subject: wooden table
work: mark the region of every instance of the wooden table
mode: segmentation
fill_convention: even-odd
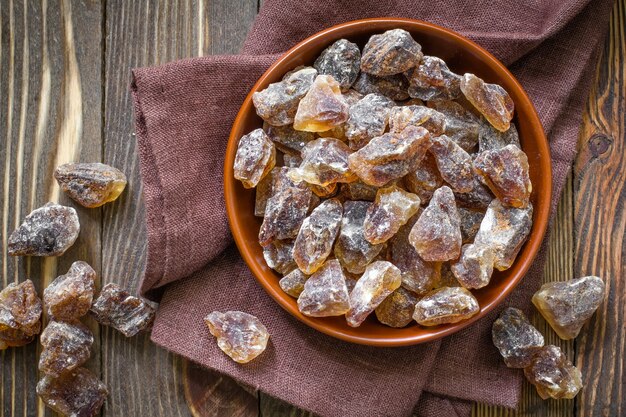
[[[237,52],[259,7],[258,0],[192,0],[162,1],[82,0],[1,0],[0,7],[0,153],[2,254],[0,260],[3,285],[30,277],[40,290],[78,258],[87,261],[100,273],[99,284],[114,281],[135,290],[146,260],[144,213],[129,88],[129,68],[155,65],[186,57]],[[561,346],[582,370],[586,387],[574,401],[542,401],[528,385],[517,413],[484,405],[475,405],[474,416],[626,416],[626,324],[625,228],[626,178],[626,65],[626,0],[618,0],[613,10],[609,34],[603,48],[579,138],[579,155],[563,192],[550,241],[550,251],[544,281],[556,281],[595,273],[606,280],[609,297],[575,341],[560,341],[542,319],[534,316],[533,321],[547,337],[547,342]],[[108,416],[206,416],[305,415],[310,414],[193,365],[151,344],[147,335],[126,339],[117,332],[90,324],[97,337],[89,367],[100,374],[112,392],[101,414]],[[28,212],[48,201],[70,202],[57,188],[51,174],[58,164],[72,160],[99,161],[121,168],[129,177],[129,188],[119,200],[96,210],[78,209],[82,228],[79,241],[60,259],[15,259],[6,256],[6,238]],[[0,353],[0,417],[53,415],[36,397],[38,343]],[[205,382],[203,391],[190,391],[188,381],[193,378]]]

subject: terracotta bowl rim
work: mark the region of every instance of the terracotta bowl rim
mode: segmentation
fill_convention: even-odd
[[[270,277],[255,265],[253,252],[237,227],[237,213],[234,207],[236,196],[232,165],[239,137],[237,132],[247,113],[245,108],[253,112],[252,95],[281,64],[311,44],[326,40],[326,36],[340,30],[376,23],[397,23],[441,32],[446,36],[452,38],[464,48],[479,52],[488,66],[493,67],[500,77],[506,77],[514,85],[522,99],[522,105],[528,109],[532,134],[537,140],[537,146],[540,150],[539,165],[544,175],[552,176],[550,148],[541,123],[536,110],[522,86],[501,62],[486,50],[474,42],[447,28],[416,19],[382,17],[355,20],[333,26],[319,32],[301,41],[279,57],[256,82],[243,102],[233,124],[226,149],[224,167],[224,191],[226,210],[230,228],[241,255],[256,279],[270,296],[284,309],[303,323],[321,332],[344,341],[372,346],[387,347],[414,345],[436,340],[457,332],[481,319],[504,300],[519,283],[533,263],[545,236],[549,220],[552,189],[551,179],[547,183],[538,199],[547,199],[548,204],[543,204],[540,211],[536,206],[533,215],[533,229],[537,228],[533,237],[525,242],[525,247],[529,247],[528,255],[524,258],[518,257],[515,262],[521,264],[519,271],[510,277],[504,289],[486,305],[481,305],[479,313],[467,320],[444,327],[424,328],[432,331],[426,334],[404,337],[393,337],[394,328],[389,327],[389,337],[372,337],[365,335],[346,334],[325,324],[324,319],[304,316],[289,302],[290,296],[269,284],[268,279],[276,279],[274,275]]]

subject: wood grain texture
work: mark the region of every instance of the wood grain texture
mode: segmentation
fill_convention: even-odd
[[[76,160],[101,160],[101,90],[100,83],[101,7],[98,1],[78,3],[67,0],[30,1],[8,0],[1,2],[0,93],[0,169],[2,185],[2,253],[0,257],[3,287],[9,282],[32,279],[39,292],[58,275],[66,272],[73,260],[84,260],[100,271],[100,211],[77,208],[81,225],[81,233],[75,245],[60,258],[11,258],[6,255],[6,241],[10,233],[30,211],[50,201],[77,207],[70,199],[60,193],[52,174],[56,164]],[[37,366],[38,342],[24,347],[1,352],[0,372],[4,376],[0,382],[0,416],[31,416],[52,415],[37,398],[34,389],[38,379]],[[95,342],[89,368],[100,373],[99,343]],[[98,340],[99,335],[92,321],[87,320]]]

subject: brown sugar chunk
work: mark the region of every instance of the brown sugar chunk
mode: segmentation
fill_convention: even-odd
[[[496,84],[492,84],[486,83],[474,74],[466,73],[461,79],[460,88],[466,98],[490,123],[494,127],[498,130],[503,132],[509,129],[510,123],[512,119],[514,110],[514,102],[504,88]]]
[[[105,164],[99,163],[68,163],[57,167],[54,172],[54,176],[60,187],[64,191],[75,201],[85,207],[91,208],[98,207],[106,203],[114,201],[123,191],[127,183],[127,179],[123,172],[115,168]]]
[[[305,182],[295,182],[289,178],[288,173],[290,169],[282,166],[274,175],[272,196],[268,199],[265,211],[265,216],[259,232],[259,242],[263,247],[276,240],[292,239],[296,237],[303,220],[306,218],[313,193]]]
[[[273,188],[273,176],[274,172],[280,168],[275,168],[266,175],[258,184],[255,190],[255,209],[254,214],[258,217],[264,217],[266,205],[268,200],[271,196]]]
[[[293,248],[293,258],[301,271],[308,275],[313,273],[322,266],[326,259],[331,253],[333,244],[340,228],[343,210],[341,203],[336,199],[330,199],[323,202],[317,207],[313,211],[310,216],[305,219],[300,229]]]
[[[462,247],[460,259],[451,265],[451,271],[462,286],[469,289],[478,289],[484,287],[489,284],[493,271],[493,266],[495,258],[494,250],[489,245],[471,244],[467,244]]]
[[[443,60],[437,57],[431,56],[423,56],[421,63],[407,72],[407,77],[409,81],[409,85],[408,92],[411,97],[427,101],[434,100],[451,100],[456,98],[461,94],[460,87],[460,76],[451,71]]]
[[[494,198],[489,189],[485,186],[476,178],[474,180],[474,185],[472,190],[468,192],[455,192],[454,194],[458,206],[474,210],[485,211],[494,199]]]
[[[92,417],[98,414],[108,394],[108,390],[105,384],[98,379],[92,372],[84,368],[78,368],[57,378],[46,374],[37,384],[36,391],[44,403],[49,407],[61,415],[73,417]]]
[[[570,399],[574,398],[582,387],[582,375],[579,369],[574,366],[566,357],[559,347],[551,345],[542,347],[531,359],[530,365],[524,368],[524,373],[529,382],[535,386],[540,397],[544,399],[552,398],[555,399]]]
[[[528,160],[526,154],[515,145],[507,145],[505,147],[481,153],[475,159],[473,164],[475,170],[481,177],[483,181],[503,204],[514,207],[521,208],[528,206],[530,196],[532,189],[532,185],[529,176],[529,169]]]
[[[514,368],[524,368],[530,365],[533,355],[539,351],[544,345],[544,338],[541,334],[528,320],[522,311],[516,308],[509,307],[504,310],[496,321],[492,324],[492,339],[494,344],[499,350],[507,367]]]
[[[415,248],[420,257],[427,261],[434,262],[440,262],[458,258],[461,250],[462,238],[460,228],[460,219],[451,189],[445,186],[435,191],[429,204],[420,215],[409,235],[409,241]]]
[[[427,153],[422,160],[417,168],[407,174],[404,178],[404,182],[407,190],[417,195],[420,199],[422,204],[428,203],[432,197],[434,191],[444,185],[444,181],[439,172],[434,158],[431,153]]]
[[[415,294],[402,287],[400,287],[384,299],[374,311],[379,322],[388,326],[396,328],[402,328],[407,326],[412,320],[412,316],[418,299]]]
[[[288,174],[291,179],[296,182],[305,181],[308,183],[325,187],[330,184],[340,182],[342,183],[355,181],[357,177],[349,168],[348,159],[351,152],[350,148],[343,142],[337,139],[331,138],[319,138],[308,143],[302,151],[302,156],[303,160],[299,167],[290,170]]]
[[[211,334],[216,337],[218,346],[223,352],[236,362],[243,364],[250,362],[265,351],[270,336],[267,329],[258,318],[250,314],[239,311],[228,311],[224,312],[214,311],[207,315],[204,320]]]
[[[380,94],[396,101],[402,101],[408,99],[409,97],[407,90],[408,86],[408,82],[403,74],[398,74],[384,77],[380,77],[362,72],[361,73],[353,85],[353,89],[364,95],[375,93],[376,94]]]
[[[348,106],[352,106],[362,99],[362,98],[366,95],[359,92],[354,89],[349,89],[349,90],[343,93],[342,92],[342,96],[348,105]]]
[[[363,147],[373,138],[381,135],[384,133],[388,123],[390,110],[395,104],[392,100],[379,94],[368,94],[349,108],[349,118],[345,126],[345,135],[349,142],[351,149],[357,150]]]
[[[412,216],[416,214],[420,207],[420,200],[418,196],[402,189],[395,185],[388,187],[379,189],[374,203],[368,208],[364,224],[364,236],[367,241],[373,244],[377,244],[385,242],[395,235],[398,231]]]
[[[462,241],[464,244],[473,242],[474,239],[480,227],[481,222],[484,217],[485,213],[484,211],[473,210],[462,207],[459,207],[458,210],[461,221],[461,227]]]
[[[274,143],[275,147],[286,154],[299,156],[305,145],[316,138],[315,133],[295,130],[291,125],[281,126],[273,126],[265,122],[263,128],[270,140]]]
[[[92,303],[95,290],[95,286],[96,272],[86,262],[78,261],[73,263],[67,273],[56,278],[44,291],[44,305],[49,316],[54,319],[66,321],[80,318],[88,313]]]
[[[155,309],[146,302],[146,300],[133,296],[115,284],[109,283],[102,288],[99,296],[91,307],[91,313],[98,322],[103,325],[110,326],[119,331],[127,337],[131,337],[144,330],[149,329],[152,325],[155,315]]]
[[[419,295],[423,295],[435,288],[436,288],[441,278],[441,263],[431,262],[424,261],[419,255],[414,247],[410,243],[408,239],[411,230],[417,219],[415,215],[407,224],[400,228],[399,232],[390,240],[391,262],[401,270],[402,276],[402,286],[407,289]]]
[[[508,145],[515,145],[521,149],[518,131],[515,124],[511,123],[510,128],[503,132],[496,129],[485,119],[481,117],[479,124],[479,152],[483,152],[502,148]]]
[[[530,203],[527,208],[522,209],[506,207],[498,200],[494,199],[488,208],[482,222],[474,241],[476,244],[489,246],[494,249],[495,257],[494,265],[498,270],[502,271],[511,267],[519,251],[526,240],[531,230],[533,209]]]
[[[429,150],[434,157],[441,176],[450,186],[454,191],[464,193],[472,191],[476,182],[473,170],[471,156],[453,141],[443,134],[442,136],[431,138],[431,146]]]
[[[389,128],[390,132],[399,133],[409,126],[420,126],[428,130],[431,136],[439,136],[444,132],[446,124],[446,119],[444,115],[438,111],[425,106],[415,105],[408,105],[406,106],[396,106],[392,108],[389,114]]]
[[[307,94],[317,75],[317,71],[313,68],[309,67],[305,67],[288,74],[279,82],[271,84],[265,89],[259,92],[255,92],[252,97],[253,103],[259,116],[268,123],[275,126],[283,126],[293,124],[300,100]]]
[[[368,265],[365,271],[354,287],[350,294],[350,308],[346,314],[346,319],[349,326],[354,327],[360,326],[370,313],[374,311],[387,296],[400,287],[401,283],[401,271],[391,263],[386,261],[377,261]]]
[[[297,154],[299,155],[284,154],[283,157],[283,162],[284,167],[293,168],[297,168],[302,163],[302,159],[300,155],[300,153]],[[272,172],[277,169],[276,167]]]
[[[255,188],[259,182],[265,176],[274,168],[276,161],[276,151],[273,143],[262,129],[258,128],[240,138],[234,162],[234,175],[236,179],[240,180],[245,188]]]
[[[467,152],[472,152],[479,142],[479,135],[481,127],[481,123],[478,117],[458,103],[453,101],[445,100],[440,101],[432,101],[427,104],[432,108],[445,115],[446,119],[444,134],[457,144]]]
[[[51,376],[56,377],[73,370],[85,363],[90,358],[90,352],[94,339],[92,332],[84,325],[78,321],[65,322],[51,321],[43,331],[40,338],[42,349],[39,361],[39,370],[44,373]]]
[[[329,260],[305,282],[304,289],[298,298],[297,304],[300,312],[305,315],[313,317],[340,316],[346,313],[350,307],[348,290],[346,286],[346,280],[340,264],[336,259]]]
[[[342,197],[348,200],[374,201],[376,197],[377,192],[377,188],[373,186],[364,183],[360,181],[354,181],[356,182],[341,184],[341,189],[340,193]]]
[[[342,124],[348,119],[348,105],[342,96],[338,82],[331,75],[318,75],[307,93],[300,102],[294,119],[293,128],[300,131],[317,132],[321,132],[329,130]]]
[[[298,298],[304,289],[304,285],[309,276],[303,273],[300,269],[297,268],[292,271],[279,280],[279,285],[283,291],[294,298]]]
[[[413,316],[414,320],[421,325],[426,326],[433,326],[446,323],[456,323],[470,318],[479,312],[479,306],[475,297],[466,289],[462,287],[442,287],[429,293],[417,302]]]
[[[363,50],[361,61],[361,71],[378,76],[388,76],[404,72],[414,67],[419,64],[423,56],[420,45],[411,37],[410,33],[402,29],[393,29],[380,34],[371,36]]]
[[[372,244],[365,239],[364,232],[364,224],[367,212],[372,203],[363,201],[346,201],[343,206],[343,216],[341,222],[340,232],[334,247],[334,254],[341,264],[349,273],[360,274],[364,272],[366,267],[383,249],[383,245],[379,244]]]
[[[79,219],[75,209],[51,202],[31,212],[17,229],[12,232],[8,239],[7,246],[9,255],[14,256],[59,256],[72,246],[78,236],[80,229]]]
[[[339,188],[337,183],[330,183],[329,185],[323,186],[312,184],[308,184],[309,187],[316,196],[323,198],[328,198],[332,197],[337,194]]]
[[[430,144],[429,140],[430,136],[427,130],[421,127],[410,126],[399,133],[387,133],[373,139],[364,147],[349,156],[349,165],[352,171],[357,174],[361,181],[369,185],[380,187],[396,179],[403,177],[418,166]]]
[[[335,42],[324,50],[315,61],[313,65],[320,75],[331,75],[339,84],[342,92],[348,91],[358,76],[360,68],[361,53],[357,45],[345,39],[340,39]]]
[[[276,240],[271,243],[263,247],[263,256],[267,265],[276,271],[281,274],[285,274],[297,267],[294,257],[294,240]]]
[[[15,283],[10,284],[0,292],[0,343],[5,347],[15,347],[25,345],[33,341],[35,335],[39,334],[41,327],[41,323],[42,303],[38,296],[32,281],[27,280],[19,284]]]
[[[565,340],[574,339],[579,333],[584,324],[589,320],[605,297],[605,285],[601,278],[594,276],[587,276],[582,278],[561,282],[552,282],[544,284],[533,296],[532,301],[541,314],[560,337]]]

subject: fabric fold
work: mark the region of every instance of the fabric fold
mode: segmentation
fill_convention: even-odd
[[[501,2],[432,0],[427,3],[402,0],[384,2],[337,0],[322,3],[312,0],[266,0],[239,55],[205,57],[178,61],[158,67],[133,69],[132,85],[138,145],[147,214],[148,260],[140,291],[154,298],[163,295],[152,335],[154,342],[191,360],[300,407],[327,416],[398,416],[414,414],[421,416],[469,416],[472,400],[515,408],[519,401],[522,373],[505,367],[490,340],[490,326],[498,311],[460,332],[441,341],[412,347],[384,349],[347,344],[310,329],[286,313],[263,291],[239,256],[229,232],[223,200],[223,157],[231,125],[245,96],[262,73],[285,51],[299,41],[334,24],[359,18],[392,16],[422,19],[453,29],[479,43],[508,65],[528,93],[539,114],[551,144],[554,172],[554,208],[575,152],[580,119],[598,48],[606,30],[612,0],[573,0],[536,3],[514,0]],[[203,323],[203,316],[214,310],[242,310],[258,316],[272,333],[269,350],[247,366],[236,365],[220,352]],[[530,311],[530,295],[540,284],[546,250],[545,241],[532,269],[505,303]]]

